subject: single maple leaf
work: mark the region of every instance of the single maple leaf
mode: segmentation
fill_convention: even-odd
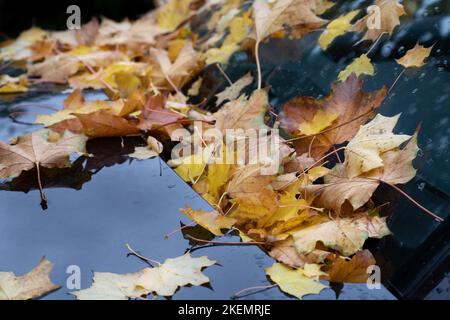
[[[350,12],[343,15],[336,19],[331,21],[327,26],[326,30],[321,34],[318,41],[320,46],[325,51],[333,41],[336,38],[344,34],[352,28],[351,22],[359,12],[355,10]]]
[[[101,110],[93,113],[87,114],[81,114],[75,113],[74,115],[77,117],[81,124],[85,135],[92,138],[103,137],[125,136],[130,135],[134,135],[139,134],[139,130],[136,125],[132,124],[124,118],[117,116]]]
[[[93,277],[93,283],[91,287],[86,289],[72,292],[69,293],[73,295],[79,300],[120,300],[137,299],[147,295],[147,292],[142,288],[136,287],[136,283],[143,273],[143,270],[134,273],[122,274],[118,274],[106,272],[94,272]]]
[[[366,93],[362,91],[363,81],[358,79],[354,73],[347,78],[345,82],[338,82],[333,84],[330,95],[322,99],[318,99],[304,96],[296,97],[288,101],[284,106],[279,118],[283,129],[289,133],[295,135],[299,135],[299,129],[302,124],[312,121],[319,110],[323,110],[327,115],[338,115],[329,128],[325,129],[323,133],[310,136],[301,136],[294,139],[294,145],[298,155],[307,154],[316,159],[320,158],[327,151],[334,145],[341,144],[353,138],[359,129],[360,125],[364,124],[374,113],[375,109],[380,106],[387,92],[385,88],[374,92]]]
[[[351,31],[362,32],[367,29],[361,41],[368,40],[375,41],[384,33],[391,35],[394,30],[400,23],[400,16],[406,15],[403,5],[396,0],[376,0],[374,6],[368,7],[368,14],[356,22]]]
[[[425,64],[425,60],[429,57],[430,53],[431,53],[432,47],[426,48],[425,47],[418,44],[416,44],[415,47],[407,51],[405,55],[399,59],[396,60],[398,64],[402,65],[406,68],[415,67],[419,68],[423,66]]]
[[[387,117],[377,114],[373,120],[362,126],[354,137],[347,145],[345,151],[345,160],[344,164],[347,178],[352,178],[376,168],[384,166],[380,154],[398,147],[404,142],[412,137],[408,135],[397,135],[392,132],[401,114],[391,117]]]
[[[217,236],[223,235],[221,229],[231,229],[236,222],[236,220],[232,218],[223,215],[216,211],[194,210],[189,207],[179,210],[192,220],[206,229],[212,233]]]
[[[353,60],[351,64],[350,64],[343,70],[339,73],[338,78],[341,81],[345,81],[351,74],[355,73],[358,77],[362,74],[370,75],[374,75],[375,71],[374,67],[371,62],[370,58],[368,58],[367,54],[362,54],[361,56]]]
[[[82,135],[76,135],[66,131],[62,137],[57,136],[57,141],[50,141],[49,137],[53,133],[49,130],[40,130],[18,138],[14,145],[8,145],[0,141],[0,178],[13,178],[18,176],[22,171],[26,171],[36,167],[37,169],[37,178],[39,183],[41,196],[41,205],[46,210],[46,198],[41,185],[41,179],[39,169],[40,166],[48,168],[63,168],[70,165],[69,156],[73,153],[85,153],[85,145],[87,138]]]
[[[305,275],[305,271],[301,269],[293,269],[279,263],[275,263],[270,267],[266,269],[266,273],[271,279],[274,282],[278,285],[281,290],[300,299],[304,296],[310,294],[318,294],[327,287],[319,282]]]
[[[358,251],[349,261],[338,256],[336,256],[332,263],[331,269],[328,272],[328,276],[324,277],[332,282],[339,283],[365,283],[370,275],[367,271],[368,267],[376,264],[376,261],[373,256],[369,250]]]
[[[161,296],[172,296],[179,287],[190,285],[198,286],[209,282],[209,278],[202,273],[203,268],[214,265],[216,261],[210,260],[205,256],[194,258],[188,253],[179,257],[165,260],[165,262],[153,268],[145,268],[135,273],[123,274],[105,273],[95,272],[92,286],[87,289],[70,292],[80,300],[123,300],[144,297],[151,293],[154,293]]]
[[[40,297],[60,288],[60,286],[56,285],[51,281],[49,276],[54,265],[47,258],[43,257],[35,268],[28,273],[22,276],[17,276],[11,272],[0,272],[0,300],[26,300]]]
[[[316,248],[316,244],[319,240],[327,247],[338,251],[345,256],[351,255],[360,250],[367,238],[381,238],[391,233],[386,224],[385,218],[376,217],[370,217],[364,213],[350,218],[339,218],[326,222],[318,224],[296,231],[291,232],[294,242],[295,247],[300,253],[305,254],[312,252]]]
[[[324,178],[325,184],[321,185],[311,185],[303,187],[305,192],[315,194],[314,205],[335,210],[335,212],[340,213],[342,207],[347,200],[350,203],[353,210],[356,210],[364,205],[371,197],[373,193],[382,182],[390,184],[404,184],[411,180],[415,175],[416,171],[412,165],[412,160],[415,158],[418,151],[417,142],[417,131],[404,148],[391,150],[381,154],[380,158],[382,166],[374,169],[362,175],[350,178],[345,166],[338,164]]]

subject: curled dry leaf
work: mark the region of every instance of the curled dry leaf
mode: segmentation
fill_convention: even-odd
[[[136,147],[133,153],[129,154],[129,158],[130,157],[140,160],[143,160],[158,156],[162,151],[163,149],[163,145],[158,140],[151,136],[150,135],[147,139],[147,146],[145,147]]]
[[[17,276],[11,272],[0,272],[0,300],[25,300],[38,298],[60,288],[60,286],[54,284],[50,279],[50,274],[53,268],[53,264],[47,258],[43,257],[35,268],[28,273],[22,276]]]
[[[255,0],[253,3],[253,15],[255,23],[255,30],[257,42],[264,40],[267,37],[276,32],[284,30],[284,26],[294,27],[300,25],[304,28],[311,30],[316,29],[322,25],[327,21],[320,18],[316,15],[316,0],[283,0],[277,1],[271,5],[267,0]]]
[[[392,132],[401,114],[391,117],[386,117],[379,114],[371,121],[362,126],[352,140],[348,144],[345,150],[345,160],[344,164],[347,178],[352,178],[376,168],[383,167],[383,162],[380,156],[382,153],[398,147],[404,142],[412,137],[408,135],[397,135]]]

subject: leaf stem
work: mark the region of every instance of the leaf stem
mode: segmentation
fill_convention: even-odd
[[[431,211],[420,204],[409,195],[396,185],[386,181],[380,180],[382,182],[386,184],[391,187],[397,191],[410,201],[416,206],[423,211],[432,217],[436,220],[440,222],[443,222],[444,220],[443,218],[437,215]]]
[[[144,256],[143,256],[137,252],[133,249],[131,247],[128,243],[124,245],[126,246],[126,247],[130,252],[129,254],[133,255],[146,262],[152,266],[153,268],[153,264],[155,264],[159,266],[161,266],[161,262],[148,258]]]
[[[39,162],[36,162],[35,167],[36,165],[37,173],[37,180],[40,194],[41,202],[42,203],[40,203],[43,210],[45,210],[48,208],[47,205],[47,199],[45,194],[43,190],[43,186],[42,184],[40,172],[40,166]]]
[[[258,90],[261,89],[262,85],[262,77],[260,60],[259,53],[259,46],[260,42],[258,41],[256,41],[255,48],[255,56],[257,68],[258,80],[258,84],[257,88]]]

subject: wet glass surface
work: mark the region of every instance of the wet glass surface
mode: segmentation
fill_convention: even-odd
[[[39,193],[35,190],[28,193],[0,191],[0,270],[14,271],[19,274],[29,271],[44,254],[56,264],[52,277],[55,282],[64,286],[67,275],[66,268],[74,263],[82,269],[82,289],[91,285],[91,270],[122,273],[137,271],[147,265],[135,257],[126,257],[125,242],[144,255],[160,261],[183,254],[191,246],[179,231],[166,240],[163,235],[190,221],[177,210],[187,204],[195,208],[209,210],[208,205],[168,167],[162,162],[162,177],[158,159],[130,162],[123,154],[115,158],[112,151],[111,157],[80,166],[81,180],[62,179],[46,191],[50,208],[44,213],[39,206]],[[395,132],[411,134],[420,122],[419,146],[422,150],[415,162],[417,177],[405,186],[404,190],[420,203],[443,217],[447,217],[449,212],[450,172],[449,168],[450,120],[450,9],[446,1],[422,1],[413,19],[404,21],[389,41],[382,40],[370,51],[376,70],[375,77],[366,77],[365,91],[376,90],[387,84],[391,91],[378,111],[386,117],[403,112]],[[381,212],[389,217],[389,225],[394,234],[379,241],[369,241],[368,245],[382,268],[383,282],[399,297],[410,297],[416,294],[422,280],[436,273],[436,287],[429,297],[449,299],[448,268],[442,272],[442,261],[435,257],[448,254],[450,228],[436,222],[393,190],[382,187],[376,193],[375,200],[378,204],[391,203]],[[299,40],[273,40],[260,46],[265,84],[271,88],[272,105],[277,112],[284,102],[297,95],[326,96],[336,76],[354,58],[368,51],[370,44],[353,45],[361,35],[349,34],[336,40],[326,53],[316,46],[319,33],[312,33]],[[269,284],[263,269],[273,263],[258,247],[215,246],[194,250],[193,256],[206,255],[222,264],[206,269],[205,273],[210,277],[213,290],[203,287],[182,288],[173,299],[226,299],[241,289]],[[30,122],[34,120],[32,113],[47,113],[52,111],[35,105],[59,107],[66,95],[51,93],[27,93],[23,99],[5,95],[0,102],[0,139],[5,141],[16,135],[33,131],[37,127],[14,123],[8,117],[12,107],[26,111],[17,118],[21,121]],[[432,55],[425,67],[405,72],[393,61],[418,42],[426,46],[435,45]],[[390,299],[394,296],[387,290],[368,290],[365,285],[346,284],[338,299]],[[234,55],[226,72],[233,81],[254,68],[253,58],[242,52]],[[202,97],[210,98],[225,86],[226,82],[215,67],[205,70]],[[281,299],[290,298],[275,288],[243,297],[249,299]],[[341,1],[327,18],[335,18],[341,13],[361,6],[366,1]],[[327,288],[321,295],[305,297],[309,299],[335,299],[335,292]],[[68,299],[68,289],[64,287],[46,298]],[[236,236],[217,239],[223,241],[239,241]],[[110,142],[113,150],[121,143],[117,139]],[[19,183],[15,186],[26,189],[31,187]],[[411,294],[411,283],[419,283]],[[100,164],[110,165],[96,172]],[[408,269],[421,271],[409,275]],[[426,297],[428,292],[421,292],[419,296]],[[88,98],[95,98],[97,94],[89,94]],[[210,103],[204,108],[212,110]]]

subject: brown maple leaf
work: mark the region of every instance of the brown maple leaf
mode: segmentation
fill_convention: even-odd
[[[125,136],[130,135],[135,135],[140,132],[136,125],[130,122],[126,119],[101,110],[93,113],[87,114],[74,114],[78,119],[83,127],[83,131],[85,135],[92,138],[103,137]]]
[[[26,171],[36,167],[41,196],[41,206],[46,209],[46,198],[43,192],[39,169],[40,167],[53,168],[59,168],[68,167],[70,163],[69,156],[73,153],[85,153],[85,145],[87,138],[82,135],[76,135],[70,132],[66,132],[62,137],[57,137],[56,141],[53,141],[54,137],[52,131],[48,130],[40,130],[18,138],[14,145],[8,145],[0,141],[0,178],[13,178],[19,175],[22,171]]]
[[[396,26],[400,25],[400,16],[406,15],[403,5],[396,0],[376,0],[374,6],[368,7],[368,14],[355,23],[351,31],[362,32],[367,30],[361,41],[368,40],[375,41],[384,33],[391,35]]]
[[[281,126],[289,133],[294,135],[298,135],[300,125],[311,121],[317,113],[321,110],[331,114],[338,115],[332,123],[330,127],[317,134],[301,136],[293,140],[298,156],[305,153],[316,159],[320,158],[327,151],[334,145],[341,144],[351,139],[357,132],[360,126],[373,116],[375,109],[379,107],[385,97],[387,92],[386,88],[376,91],[368,93],[362,91],[363,81],[357,78],[355,74],[351,74],[345,82],[338,82],[333,84],[330,94],[326,97],[321,99],[305,96],[296,97],[287,102],[283,107],[280,117]]]
[[[367,280],[370,274],[366,272],[368,267],[376,264],[376,261],[373,256],[369,250],[363,250],[357,252],[352,258],[351,260],[346,260],[340,257],[336,256],[334,260],[330,270],[328,272],[328,280],[337,283],[366,283]]]

